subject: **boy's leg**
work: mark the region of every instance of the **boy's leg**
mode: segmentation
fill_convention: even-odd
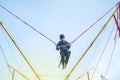
[[[70,57],[70,53],[66,53],[66,57],[65,66],[67,65]]]
[[[61,53],[61,58],[62,68],[64,69],[65,64],[64,57],[64,53]]]
[[[58,68],[60,68],[62,61],[62,60],[61,58],[58,66]]]

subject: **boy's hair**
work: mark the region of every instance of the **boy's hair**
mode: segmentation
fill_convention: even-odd
[[[61,39],[65,38],[64,34],[61,34],[60,36],[60,40]]]

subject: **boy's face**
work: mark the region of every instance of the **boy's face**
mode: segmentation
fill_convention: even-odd
[[[63,38],[59,40],[64,41],[65,41],[65,38]]]

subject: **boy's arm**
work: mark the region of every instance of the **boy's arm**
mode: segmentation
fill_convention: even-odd
[[[59,42],[56,46],[56,50],[59,50],[60,48],[60,44]]]
[[[70,43],[66,41],[67,44],[66,45],[68,48],[69,50],[71,48],[71,44]]]

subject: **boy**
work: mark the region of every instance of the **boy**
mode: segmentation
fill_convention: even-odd
[[[60,63],[62,63],[62,69],[65,69],[67,65],[70,55],[71,52],[69,50],[71,46],[70,43],[65,40],[65,37],[62,33],[60,36],[60,41],[57,43],[56,50],[60,50],[61,59]]]

